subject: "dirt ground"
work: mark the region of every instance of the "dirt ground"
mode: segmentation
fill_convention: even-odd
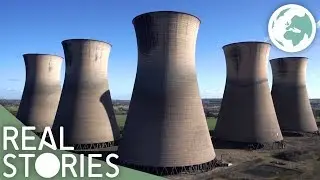
[[[282,149],[272,145],[257,150],[253,150],[248,147],[240,149],[226,147],[225,145],[221,146],[217,142],[213,142],[217,159],[221,160],[225,163],[231,163],[232,165],[228,167],[218,167],[208,172],[196,174],[183,174],[171,176],[166,176],[164,177],[173,180],[267,180],[320,180],[320,136],[318,135],[292,136],[285,136],[288,134],[284,134],[285,148]],[[89,153],[97,152],[106,155],[112,152],[116,152],[118,148],[106,148],[108,149],[93,150]],[[85,154],[86,151],[81,153]],[[74,153],[79,153],[78,151]]]
[[[183,175],[167,176],[166,178],[174,180],[219,180],[262,180],[266,179],[279,180],[320,180],[320,136],[306,136],[294,137],[284,137],[286,145],[284,149],[271,149],[253,150],[245,149],[241,150],[237,149],[229,149],[215,148],[217,159],[221,159],[225,162],[233,164],[228,167],[219,167],[209,172],[191,175]]]

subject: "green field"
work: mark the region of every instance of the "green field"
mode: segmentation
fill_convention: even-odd
[[[126,119],[126,115],[116,115],[116,117],[118,124],[121,130],[122,129],[123,129]],[[215,128],[216,122],[216,118],[210,117],[208,117],[207,120],[208,127],[211,131],[212,130]],[[5,106],[6,109],[13,114],[16,115],[16,111],[17,113],[18,107],[16,106],[12,106],[8,105],[10,106]],[[316,121],[320,122],[320,117],[317,117]]]
[[[126,119],[126,115],[116,115],[116,117],[118,124],[121,130],[124,127]],[[207,123],[210,130],[213,130],[215,128],[216,120],[216,119],[212,117],[208,117],[210,118],[207,118]],[[18,107],[16,106],[5,106],[6,109],[13,114],[16,115],[17,111],[18,111]]]
[[[118,124],[121,130],[122,128],[123,130],[123,128],[125,124],[126,119],[126,115],[116,115],[116,119]]]
[[[126,120],[126,115],[116,115],[116,117],[118,124],[121,130],[123,128]],[[208,117],[207,119],[207,123],[209,130],[214,130],[216,123],[216,118],[212,117]],[[320,118],[319,116],[316,120],[319,122],[320,122]]]
[[[122,129],[125,123],[126,117],[126,115],[116,115],[116,117],[118,124],[120,128],[121,129]],[[216,122],[216,118],[210,118],[212,117],[208,118],[207,119],[207,123],[210,130],[213,130],[215,128]]]
[[[11,113],[11,114],[16,115],[18,110],[18,106],[12,105],[8,105],[3,107]]]
[[[214,130],[214,129],[216,125],[216,118],[212,117],[208,117],[207,120],[207,122],[209,130]]]

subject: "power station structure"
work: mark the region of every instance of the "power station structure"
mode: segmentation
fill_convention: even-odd
[[[282,131],[305,132],[317,132],[318,128],[313,113],[309,99],[306,84],[307,58],[303,57],[287,57],[281,58],[274,59],[270,61],[273,75],[272,96],[280,127]]]
[[[17,117],[24,125],[29,126],[35,126],[36,128],[35,133],[40,135],[43,131],[45,127],[51,127],[53,123],[57,109],[61,93],[60,76],[61,70],[61,66],[63,58],[54,55],[44,54],[24,54],[23,56],[25,64],[26,73],[26,77],[25,84],[19,108],[17,113]]]
[[[114,112],[109,88],[108,84],[107,73],[108,60],[111,48],[110,44],[101,41],[85,39],[70,39],[62,42],[62,44],[64,51],[66,64],[65,77],[60,101],[54,123],[53,128],[55,138],[59,138],[59,129],[62,125],[64,128],[64,140],[66,145],[75,147],[75,150],[84,150],[101,148],[105,148],[114,145],[114,141],[118,139],[120,135]]]
[[[136,34],[138,50],[138,59],[137,72],[133,91],[126,122],[124,129],[124,134],[120,142],[118,151],[120,162],[129,167],[155,174],[168,174],[196,170],[207,170],[212,168],[215,164],[215,153],[211,140],[199,92],[195,67],[195,51],[197,37],[200,21],[197,17],[186,13],[167,11],[159,11],[142,14],[132,19]]]
[[[215,137],[220,140],[243,143],[253,143],[266,144],[270,143],[281,142],[283,138],[278,122],[270,91],[268,84],[267,71],[267,61],[270,49],[270,44],[262,42],[240,42],[227,45],[223,47],[226,60],[227,74],[225,88],[222,103],[214,133]]]

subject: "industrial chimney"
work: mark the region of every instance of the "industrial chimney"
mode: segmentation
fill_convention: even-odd
[[[65,78],[60,101],[54,123],[53,128],[55,132],[55,137],[57,138],[57,131],[61,125],[64,127],[64,132],[65,144],[74,146],[75,148],[84,150],[86,149],[105,148],[113,145],[113,142],[119,138],[119,129],[115,117],[108,85],[107,74],[107,66],[111,45],[100,41],[84,39],[70,39],[62,42],[65,55],[66,65]]]
[[[223,47],[226,60],[227,74],[226,83],[222,103],[214,133],[216,138],[221,140],[228,141],[246,143],[257,143],[264,144],[282,141],[283,139],[279,126],[270,91],[268,84],[267,73],[267,59],[269,55],[270,45],[266,43],[258,42],[241,42],[227,45]]]
[[[17,113],[17,117],[24,125],[29,126],[35,126],[36,128],[35,132],[38,134],[42,133],[45,127],[50,127],[52,126],[57,109],[61,93],[60,78],[61,66],[63,58],[54,55],[40,54],[23,54],[26,70],[26,79],[24,89],[19,108]]]
[[[157,174],[162,173],[174,173],[174,171],[191,171],[191,167],[195,166],[199,169],[204,170],[212,168],[214,164],[215,154],[213,146],[211,141],[201,100],[199,93],[195,65],[195,52],[196,42],[200,21],[197,17],[185,13],[164,11],[160,11],[142,14],[134,18],[133,22],[136,34],[138,49],[138,64],[136,77],[131,101],[126,123],[124,129],[124,135],[120,143],[118,152],[120,160],[126,166]]]
[[[273,77],[272,94],[273,100],[277,115],[280,127],[282,131],[305,132],[317,132],[318,129],[312,110],[308,96],[306,85],[306,80],[307,58],[303,57],[288,57],[284,58],[280,58],[274,59],[270,61],[272,69]]]

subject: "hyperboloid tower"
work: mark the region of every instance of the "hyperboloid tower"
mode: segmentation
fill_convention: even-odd
[[[64,126],[64,132],[65,144],[72,145],[77,149],[83,149],[103,148],[113,145],[113,142],[119,138],[119,129],[115,117],[108,85],[107,73],[107,69],[109,54],[111,49],[111,45],[107,43],[99,41],[86,39],[70,39],[62,42],[65,55],[66,65],[65,78],[60,101],[53,128],[56,133],[60,126]],[[54,135],[58,138],[57,134]]]
[[[142,14],[134,18],[133,22],[136,34],[138,49],[138,64],[136,77],[131,101],[126,123],[124,129],[124,136],[119,145],[119,155],[120,161],[128,166],[140,169],[157,174],[166,173],[175,173],[186,170],[191,166],[195,166],[200,169],[204,170],[212,168],[215,157],[214,149],[210,137],[202,104],[199,94],[195,65],[195,52],[196,42],[200,21],[197,17],[185,13],[165,11],[159,11]]]
[[[35,126],[36,128],[35,132],[38,134],[42,133],[45,127],[50,127],[52,126],[57,109],[61,92],[60,77],[62,58],[54,55],[40,54],[24,54],[23,56],[25,64],[26,72],[26,77],[24,89],[19,108],[17,113],[17,117],[24,125],[29,126]]]
[[[235,142],[248,143],[259,143],[263,144],[268,143],[279,142],[283,139],[278,122],[271,95],[267,77],[267,59],[269,55],[270,48],[270,44],[259,42],[241,42],[227,45],[223,47],[226,60],[227,73],[226,82],[223,98],[219,115],[215,129],[215,137],[222,140]]]
[[[303,57],[288,57],[284,58],[280,58],[274,59],[270,61],[272,69],[273,77],[272,94],[273,100],[277,115],[280,127],[282,131],[307,132],[314,132],[318,131],[318,129],[312,110],[310,103],[306,86],[306,78],[307,62],[307,58]]]

